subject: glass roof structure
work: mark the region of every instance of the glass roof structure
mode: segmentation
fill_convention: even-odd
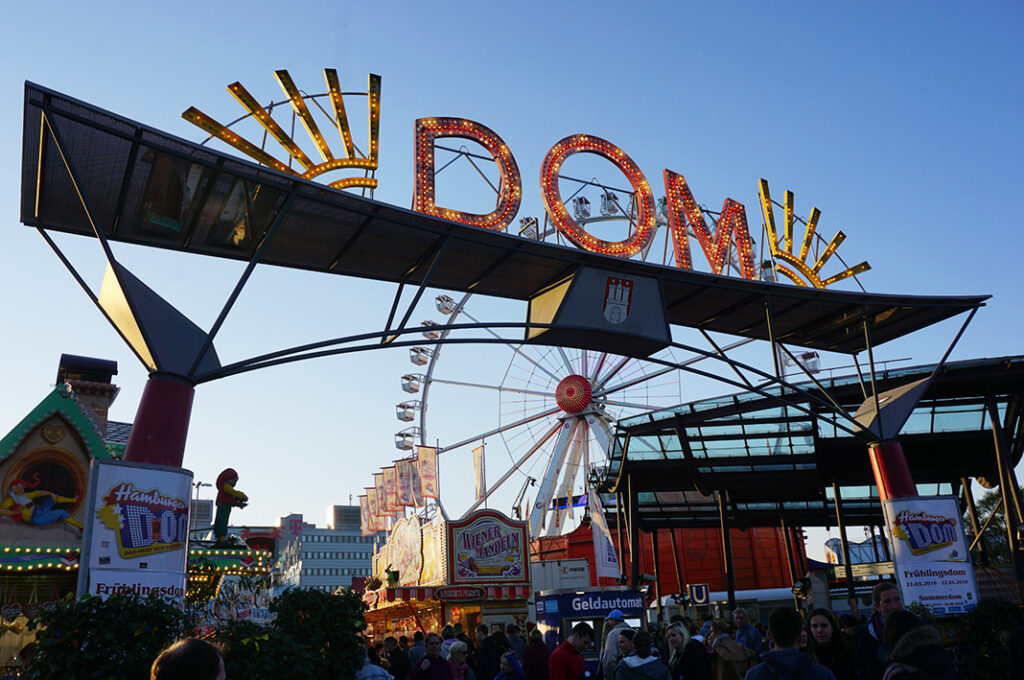
[[[836,526],[833,482],[839,487],[844,521],[852,525],[880,524],[881,510],[865,443],[851,432],[853,425],[822,409],[811,397],[825,395],[814,383],[802,383],[799,391],[777,386],[764,388],[768,396],[750,392],[706,399],[620,421],[603,489],[615,493],[637,493],[639,524],[644,528],[719,525],[718,491],[728,491],[728,521],[733,527],[778,526],[782,512],[788,523],[809,526]],[[993,434],[986,406],[994,403],[1010,446],[1011,466],[1019,462],[1024,442],[1024,421],[1019,407],[1024,386],[1024,356],[947,363],[939,372],[898,436],[921,495],[958,493],[961,478],[998,479]],[[848,413],[853,413],[867,396],[857,375],[819,380],[820,386]],[[876,376],[879,392],[930,376],[936,367],[930,365],[883,371]]]

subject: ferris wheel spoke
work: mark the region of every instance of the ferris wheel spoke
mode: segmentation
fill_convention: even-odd
[[[573,367],[570,361],[563,348],[558,345],[556,348],[560,356],[567,371],[567,374],[572,374],[574,371]]]
[[[607,374],[594,382],[593,387],[595,393],[599,392],[604,386],[610,380],[622,370],[627,365],[630,360],[630,357],[620,357],[619,361],[611,368]]]
[[[604,405],[635,409],[647,411],[657,408],[657,406],[650,404],[643,404],[631,402],[612,400],[608,400],[603,398],[596,399],[594,401]]]
[[[520,346],[506,340],[491,328],[484,326],[483,329],[491,335],[499,340],[503,340],[505,344],[517,354],[522,357],[548,376],[557,383],[561,379],[537,361],[529,356],[521,350]],[[480,322],[463,309],[463,314],[474,322],[479,324]]]
[[[546,392],[507,387],[497,385],[493,385],[441,379],[433,379],[432,383],[449,385],[493,390],[497,391],[551,398],[552,396],[550,392]]]
[[[438,454],[453,450],[487,437],[502,433],[540,419],[546,417],[553,415],[561,411],[559,407],[555,407],[538,413],[511,423],[503,425],[487,432],[481,433],[451,445],[437,449]]]
[[[530,536],[538,537],[543,528],[547,509],[550,504],[559,472],[562,468],[563,463],[573,436],[580,423],[577,419],[562,421],[560,432],[539,489],[534,505],[530,513]]]
[[[596,380],[608,356],[608,353],[601,353],[594,369],[588,377],[589,381],[593,384]]]
[[[476,509],[488,499],[492,493],[496,491],[516,472],[553,436],[558,432],[561,427],[562,423],[558,422],[547,431],[524,455],[519,458],[501,478],[493,485],[485,490],[484,497],[476,500],[467,511],[466,515]]]

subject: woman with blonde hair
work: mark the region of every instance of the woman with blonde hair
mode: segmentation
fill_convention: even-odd
[[[667,629],[665,636],[669,654],[668,664],[672,680],[711,680],[712,675],[707,653],[703,644],[692,639],[684,627],[678,623],[670,625]]]

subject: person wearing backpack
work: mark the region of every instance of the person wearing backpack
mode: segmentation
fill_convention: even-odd
[[[798,647],[803,624],[801,615],[792,608],[779,607],[772,610],[769,616],[769,626],[768,637],[775,645],[774,650],[764,654],[764,662],[749,669],[744,680],[836,680],[835,675],[828,669],[812,661],[809,656],[800,651]]]
[[[729,633],[729,625],[723,621],[716,621],[712,624],[711,637],[711,650],[710,661],[713,680],[742,680],[746,674],[757,662],[756,654],[750,649],[732,638]]]

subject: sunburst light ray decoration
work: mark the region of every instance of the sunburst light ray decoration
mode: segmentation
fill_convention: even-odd
[[[775,269],[801,287],[825,288],[837,282],[862,273],[870,269],[869,263],[864,261],[822,280],[820,273],[847,236],[839,229],[825,248],[812,263],[809,259],[821,214],[819,208],[813,207],[808,219],[798,255],[794,255],[794,193],[785,190],[783,200],[784,228],[780,244],[776,226],[774,208],[767,181],[759,179],[759,193],[761,206]]]
[[[227,89],[252,118],[285,150],[290,158],[300,166],[299,170],[280,160],[260,146],[249,141],[195,107],[191,107],[181,114],[184,119],[260,163],[276,170],[309,179],[334,170],[351,169],[373,172],[378,168],[381,76],[369,73],[367,86],[369,130],[367,153],[361,154],[354,143],[338,75],[336,69],[324,68],[324,77],[327,87],[326,95],[303,95],[288,72],[282,69],[275,72],[277,82],[287,97],[294,115],[301,123],[321,159],[318,163],[308,155],[243,85],[239,81],[228,85]],[[344,157],[335,156],[306,101],[328,95],[331,105],[330,110],[318,107],[337,129],[344,149]],[[372,189],[377,188],[377,181],[373,176],[343,178],[329,183],[330,187],[337,189],[360,187]]]

